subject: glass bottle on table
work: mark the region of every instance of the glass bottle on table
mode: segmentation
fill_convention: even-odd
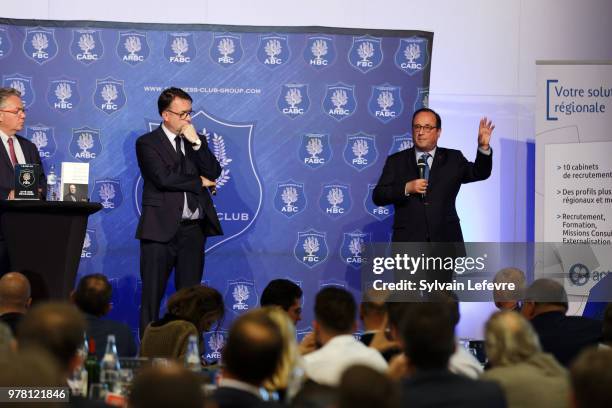
[[[119,357],[117,352],[115,336],[111,334],[107,338],[106,350],[100,365],[100,381],[108,386],[108,392],[115,392],[120,390],[120,387],[118,383],[120,380],[120,364]]]
[[[189,370],[200,373],[202,368],[198,344],[198,339],[196,335],[190,335],[188,341],[188,345],[187,352],[185,358],[185,365]]]

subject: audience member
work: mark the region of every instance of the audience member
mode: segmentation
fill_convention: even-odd
[[[610,398],[612,387],[612,350],[608,349],[597,349],[593,347],[582,351],[572,364],[570,371],[572,388],[572,401],[575,408],[605,408],[610,407]]]
[[[14,336],[16,333],[16,327],[30,306],[32,301],[30,284],[26,276],[18,272],[8,272],[0,278],[0,320],[8,325]]]
[[[222,296],[216,289],[201,285],[181,289],[172,295],[168,301],[167,307],[168,311],[163,318],[148,325],[142,339],[140,354],[143,357],[169,358],[183,360],[187,352],[189,336],[196,335],[200,340],[202,332],[210,330],[214,323],[222,319],[224,314],[224,306]]]
[[[230,329],[227,341],[222,352],[222,360],[224,364],[219,386],[215,391],[212,398],[220,408],[245,408],[264,405],[260,391],[264,382],[272,377],[277,370],[282,357],[283,340],[282,335],[276,323],[261,309],[256,309],[239,316],[233,323]]]
[[[299,286],[293,282],[287,279],[274,279],[267,284],[262,293],[260,302],[261,306],[279,306],[286,311],[295,324],[296,326],[301,319],[302,308],[301,303],[303,292]]]
[[[341,377],[339,388],[339,401],[338,408],[399,408],[399,390],[396,383],[392,381],[389,377],[369,367],[360,365],[355,365],[348,368]]]
[[[86,335],[88,339],[93,339],[96,345],[96,357],[100,360],[103,356],[105,351],[107,338],[109,334],[115,335],[117,350],[120,357],[132,357],[136,355],[136,345],[130,327],[124,323],[102,318],[111,311],[112,287],[104,274],[91,274],[83,277],[79,282],[77,288],[71,295],[72,300],[83,313],[87,323]]]
[[[367,346],[369,346],[376,333],[386,330],[387,322],[386,297],[384,293],[381,297],[380,295],[380,291],[371,290],[366,294],[366,298],[361,303],[359,309],[359,317],[363,326],[363,333],[360,340]]]
[[[377,350],[368,347],[354,338],[352,334],[356,328],[356,303],[351,294],[343,288],[329,286],[320,290],[315,299],[315,318],[313,325],[316,340],[321,348],[304,356],[306,376],[311,380],[320,384],[331,385],[338,385],[342,374],[350,366],[356,364],[362,364],[382,372],[387,370],[387,362]]]
[[[443,302],[412,303],[407,310],[401,325],[402,338],[407,362],[412,373],[402,384],[402,406],[413,407],[467,407],[471,408],[484,407],[506,407],[503,391],[495,383],[472,379],[452,373],[448,369],[449,358],[455,350],[454,322],[448,305]]]
[[[518,313],[508,310],[504,310],[493,314],[487,322],[485,328],[485,343],[489,362],[492,368],[484,373],[482,378],[495,381],[500,384],[505,393],[509,407],[520,408],[530,406],[541,408],[555,408],[568,406],[569,400],[569,380],[567,370],[561,366],[551,354],[542,352],[537,335],[528,321]]]
[[[493,290],[493,296],[496,307],[501,310],[511,310],[520,311],[525,293],[526,285],[526,278],[524,272],[518,268],[508,267],[497,272],[493,280],[494,283],[510,283],[514,284],[514,290],[504,289]]]
[[[12,332],[9,326],[4,323],[0,322],[0,358],[16,351],[16,343]]]
[[[612,348],[612,303],[608,303],[605,309],[603,314],[602,333],[602,337],[600,346],[603,348]]]
[[[600,341],[602,334],[602,325],[600,321],[578,316],[566,316],[568,305],[567,295],[563,286],[552,279],[538,279],[531,284],[527,290],[522,310],[522,314],[529,319],[539,337],[543,351],[553,354],[560,363],[567,367],[583,348],[596,344]]]

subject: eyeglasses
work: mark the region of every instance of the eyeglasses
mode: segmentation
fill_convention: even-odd
[[[180,119],[184,120],[191,116],[193,114],[193,110],[186,111],[182,112],[175,112],[168,109],[165,111],[167,111],[176,115],[179,116]]]
[[[13,114],[18,115],[21,113],[25,114],[27,110],[26,108],[17,108],[17,109],[13,111],[14,110],[8,110],[0,109],[0,112],[10,113]]]
[[[429,125],[421,126],[423,125],[412,125],[412,128],[415,133],[419,133],[422,129],[424,133],[428,133],[432,131],[433,129],[437,129],[437,127]]]

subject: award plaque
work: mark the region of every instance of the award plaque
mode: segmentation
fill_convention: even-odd
[[[40,172],[40,166],[37,164],[15,164],[15,190],[14,198],[17,200],[39,200],[38,188]]]

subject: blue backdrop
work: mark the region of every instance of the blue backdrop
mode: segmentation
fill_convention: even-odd
[[[24,135],[37,144],[47,173],[52,164],[58,170],[62,161],[90,163],[89,197],[104,204],[104,210],[90,218],[78,276],[101,271],[111,279],[114,289],[112,317],[129,323],[136,332],[141,287],[139,279],[138,242],[134,236],[140,209],[141,181],[134,150],[135,138],[160,124],[155,104],[160,91],[167,86],[180,86],[194,97],[194,125],[207,139],[223,168],[215,203],[226,235],[208,240],[204,282],[223,292],[227,307],[225,328],[237,314],[258,304],[259,295],[270,278],[287,277],[299,283],[304,290],[304,319],[298,326],[299,333],[309,331],[314,293],[324,284],[344,285],[358,297],[361,256],[368,242],[389,240],[392,209],[373,206],[370,196],[388,154],[411,146],[410,119],[414,110],[428,104],[433,32],[362,30],[310,27],[256,27],[7,20],[0,20],[0,62],[3,85],[21,89],[28,111]],[[220,343],[208,337],[213,358]]]

